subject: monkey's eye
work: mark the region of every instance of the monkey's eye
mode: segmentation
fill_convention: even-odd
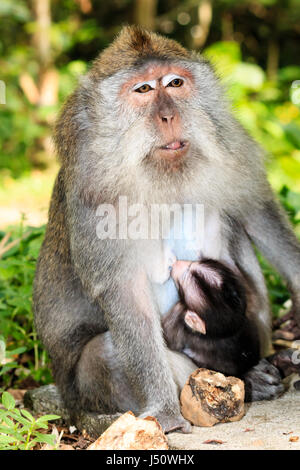
[[[166,74],[162,79],[162,83],[164,87],[181,87],[184,83],[185,80],[180,76],[176,74]]]
[[[153,89],[149,84],[145,84],[139,87],[140,88],[135,89],[136,92],[141,93],[146,93]]]
[[[181,87],[183,84],[184,83],[183,79],[179,78],[176,78],[174,79],[170,82],[169,82],[167,86],[170,87]]]
[[[151,80],[149,81],[141,82],[136,84],[133,88],[133,91],[140,93],[146,93],[156,88],[156,82],[155,80]]]

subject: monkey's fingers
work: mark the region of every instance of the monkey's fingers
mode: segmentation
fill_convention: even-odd
[[[282,339],[290,341],[294,341],[295,340],[300,339],[300,329],[294,321],[293,324],[288,325],[285,327],[278,329],[273,332],[273,339]]]
[[[250,402],[264,400],[270,400],[279,397],[284,391],[284,386],[281,381],[281,376],[279,370],[266,359],[262,359],[260,362],[246,373],[243,378],[245,385],[245,401]]]
[[[279,328],[282,324],[289,320],[293,319],[293,310],[291,310],[286,313],[286,314],[279,318],[274,321],[273,324],[274,329],[275,329]]]
[[[290,375],[295,373],[300,375],[300,350],[290,348],[288,349],[282,350],[268,357],[267,360],[278,369],[282,377],[286,377]]]

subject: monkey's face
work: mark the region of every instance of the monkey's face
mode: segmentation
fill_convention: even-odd
[[[184,321],[194,332],[205,334],[212,337],[224,337],[233,334],[241,328],[245,321],[246,302],[245,291],[240,279],[236,276],[234,272],[221,263],[214,260],[207,259],[198,262],[178,261],[174,263],[171,274],[177,286],[181,300],[186,306]]]
[[[133,202],[152,203],[184,203],[196,201],[210,208],[227,211],[234,216],[244,216],[251,200],[251,211],[255,200],[259,204],[258,191],[265,178],[259,151],[232,117],[223,89],[208,62],[200,56],[189,52],[172,40],[135,28],[125,28],[112,44],[100,54],[78,88],[66,103],[56,127],[55,140],[59,155],[64,161],[68,162],[79,192],[89,206],[95,207],[102,201],[116,201],[119,195],[127,195]],[[255,155],[255,161],[248,155]]]
[[[166,161],[170,166],[175,167],[188,151],[190,144],[185,133],[183,123],[183,117],[180,104],[191,98],[193,91],[193,81],[191,73],[182,67],[167,65],[149,65],[145,71],[138,73],[134,76],[122,87],[121,96],[132,110],[144,114],[146,128],[153,128],[156,138],[150,156],[159,161]]]
[[[199,68],[208,69],[206,64],[196,64],[180,61],[172,63],[160,61],[148,61],[134,70],[120,72],[104,80],[100,86],[101,95],[100,104],[106,108],[101,114],[101,133],[115,136],[114,159],[119,165],[126,163],[128,168],[154,168],[162,173],[175,173],[191,166],[195,172],[197,160],[201,159],[201,155],[208,154],[207,151],[199,149],[210,133],[213,127],[208,114],[204,110],[206,105],[198,106],[205,92],[200,86]],[[110,151],[111,145],[106,149]]]

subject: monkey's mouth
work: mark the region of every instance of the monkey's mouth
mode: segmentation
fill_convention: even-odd
[[[190,142],[186,141],[175,140],[165,145],[161,146],[156,149],[156,154],[161,158],[168,160],[176,160],[184,155],[187,151],[189,147],[189,143]]]
[[[165,145],[160,147],[160,149],[166,150],[175,151],[181,150],[188,146],[188,142],[186,141],[173,141]]]

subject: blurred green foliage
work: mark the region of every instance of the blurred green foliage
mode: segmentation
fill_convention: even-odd
[[[228,89],[228,94],[233,103],[233,111],[238,119],[248,131],[264,148],[270,157],[266,162],[271,183],[278,191],[283,183],[300,191],[300,107],[300,99],[296,96],[300,89],[294,85],[294,90],[291,86],[300,76],[300,66],[287,66],[280,69],[276,81],[270,81],[261,67],[256,64],[242,62],[240,44],[232,42],[219,42],[205,49],[204,53],[213,63],[219,75],[223,80]]]
[[[0,259],[0,330],[1,334],[0,341],[0,386],[7,388],[15,383],[22,384],[26,378],[30,377],[30,383],[48,383],[51,378],[47,357],[45,352],[41,347],[34,331],[32,307],[32,286],[36,262],[44,233],[44,228],[25,228],[21,225],[18,229],[13,230],[6,246],[12,242],[16,242],[9,250],[4,253]],[[0,240],[5,236],[4,232],[0,232]]]

